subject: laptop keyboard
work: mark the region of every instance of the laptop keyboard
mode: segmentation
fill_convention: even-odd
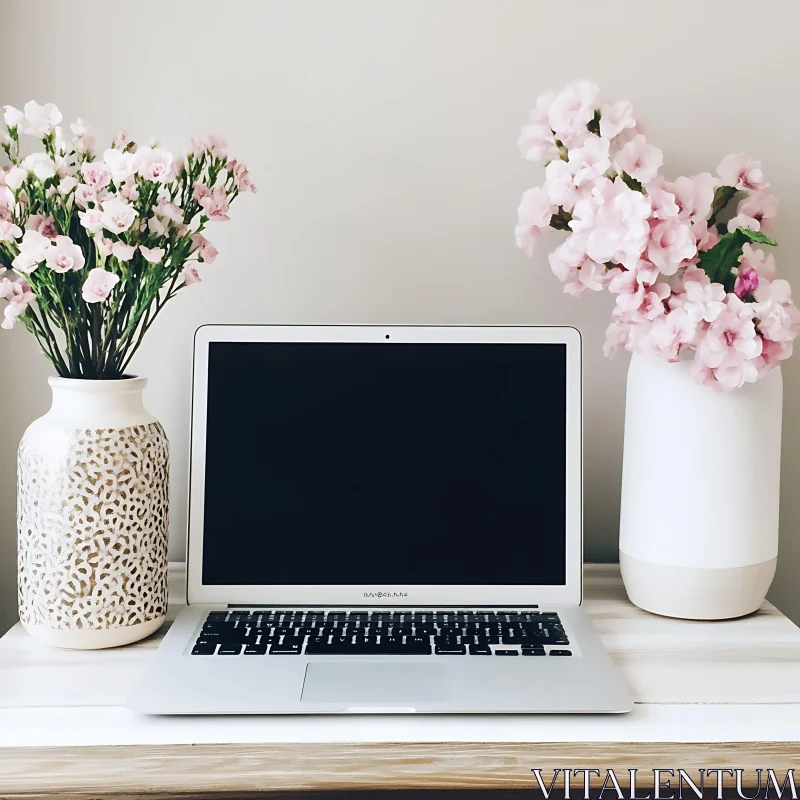
[[[413,610],[355,611],[267,610],[258,609],[210,612],[191,651],[191,655],[392,655],[469,655],[506,657],[523,656],[570,656],[569,641],[558,614],[535,611],[417,611]]]

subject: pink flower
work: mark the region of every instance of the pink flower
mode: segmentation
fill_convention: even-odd
[[[688,280],[685,284],[685,302],[682,307],[694,322],[704,321],[710,323],[717,319],[726,308],[725,301],[726,294],[724,288],[721,284],[708,282],[704,284]]]
[[[257,188],[253,182],[248,169],[245,164],[236,160],[227,163],[227,168],[233,177],[234,184],[236,188],[240,193],[249,191],[253,193],[257,193]]]
[[[4,219],[0,219],[0,242],[12,243],[23,235],[22,230],[14,223]]]
[[[682,350],[692,345],[696,337],[697,324],[684,309],[679,308],[657,317],[645,331],[645,336],[638,337],[637,346],[639,351],[670,361],[677,360]]]
[[[79,212],[79,218],[82,225],[91,233],[95,234],[99,232],[103,229],[102,215],[100,210],[96,208],[85,211]]]
[[[58,187],[58,194],[65,198],[68,195],[77,187],[78,183],[77,179],[70,175],[68,175],[60,179]]]
[[[119,196],[131,202],[135,202],[139,197],[139,192],[138,187],[134,178],[128,178],[119,185],[118,192]]]
[[[192,244],[195,249],[194,251],[198,256],[201,262],[209,264],[213,263],[218,254],[218,251],[209,240],[206,239],[203,235],[198,233],[192,237]]]
[[[696,357],[702,365],[714,370],[716,379],[726,388],[738,388],[746,382],[754,382],[758,376],[758,365],[756,361],[762,352],[762,341],[756,330],[753,318],[753,304],[746,304],[733,294],[727,294],[726,299],[726,309],[710,325],[698,345]]]
[[[186,286],[201,282],[200,276],[196,268],[192,264],[187,264],[182,271],[183,281]]]
[[[58,235],[54,220],[51,216],[35,215],[31,215],[26,222],[26,229],[36,231],[51,240],[55,239]]]
[[[46,153],[38,152],[28,156],[22,161],[22,165],[29,173],[33,173],[40,181],[46,181],[56,175],[56,166],[53,160]]]
[[[155,215],[169,220],[173,222],[180,223],[184,221],[184,210],[174,202],[170,202],[162,196],[153,210]]]
[[[4,173],[4,185],[14,192],[18,191],[23,185],[28,176],[28,170],[18,166],[12,166],[8,171]]]
[[[522,128],[517,143],[523,158],[539,163],[546,161],[550,161],[559,155],[555,143],[555,139],[547,121],[533,120]]]
[[[772,223],[777,214],[777,198],[764,192],[753,192],[738,203],[736,216],[728,221],[728,230],[733,231],[740,227],[758,231],[769,231],[772,227]]]
[[[653,215],[657,219],[670,219],[678,216],[679,212],[679,208],[676,202],[675,195],[668,191],[656,182],[647,185],[647,194],[650,199]]]
[[[644,136],[640,134],[635,137],[622,148],[616,155],[615,163],[618,170],[643,183],[649,182],[654,179],[663,163],[663,154],[661,150],[648,144]]]
[[[745,295],[753,293],[759,284],[759,277],[757,272],[753,267],[749,267],[743,270],[739,269],[739,273],[735,281],[734,292],[739,299],[743,299]]]
[[[204,199],[210,196],[212,190],[207,186],[197,181],[194,185],[192,195],[195,200],[199,202]]]
[[[210,195],[206,196],[199,200],[199,204],[202,208],[205,214],[210,220],[223,221],[227,221],[231,218],[228,216],[229,204],[224,189],[218,188],[212,191]]]
[[[80,207],[85,209],[91,204],[97,204],[98,198],[95,188],[86,184],[78,184],[75,190],[74,199],[75,203]]]
[[[19,253],[12,262],[12,267],[18,272],[22,274],[29,274],[35,270],[41,262],[45,260],[46,255],[51,245],[50,240],[35,230],[27,230],[24,234],[22,240],[19,245]]]
[[[727,155],[718,166],[717,173],[723,184],[742,190],[761,191],[766,189],[770,185],[765,181],[761,166],[761,162],[755,161],[744,153]]]
[[[87,184],[97,190],[102,189],[110,184],[112,177],[111,171],[105,163],[97,161],[95,162],[84,162],[81,169],[84,178]]]
[[[596,107],[599,90],[596,85],[588,81],[582,80],[569,85],[560,91],[550,106],[548,118],[551,128],[562,141],[576,135],[581,136],[586,132],[586,127],[593,118]]]
[[[578,268],[571,272],[564,286],[564,292],[576,297],[580,296],[586,291],[601,291],[608,284],[608,274],[604,265],[598,264],[590,259],[586,259]]]
[[[702,252],[710,249],[718,243],[720,237],[717,231],[714,227],[708,227],[706,219],[699,219],[691,224],[692,233],[695,238],[698,252]]]
[[[130,144],[131,140],[129,133],[125,130],[121,128],[117,133],[113,142],[113,148],[121,151],[126,149],[126,147]]]
[[[147,262],[154,264],[160,263],[163,259],[165,254],[165,248],[148,248],[142,245],[138,248]]]
[[[671,184],[665,184],[665,188],[674,194],[676,202],[679,208],[679,217],[693,221],[706,220],[709,214],[718,183],[715,178],[708,173],[702,173],[691,177],[680,177]]]
[[[85,154],[89,153],[94,149],[95,139],[91,127],[85,120],[79,118],[76,122],[70,124],[70,129],[73,135],[72,143],[78,153]]]
[[[576,204],[571,225],[574,232],[582,234],[585,238],[587,256],[598,263],[614,262],[631,269],[635,267],[646,247],[650,231],[647,221],[651,212],[650,201],[642,193],[629,189],[619,177],[612,181],[604,177],[597,179],[590,195]]]
[[[83,268],[85,261],[83,254],[80,247],[74,244],[70,237],[66,236],[57,236],[55,242],[48,250],[46,254],[46,265],[53,271],[59,273],[63,273],[73,270],[79,270]]]
[[[54,104],[48,103],[44,105],[40,105],[34,101],[30,101],[24,106],[26,126],[23,128],[23,132],[41,139],[52,133],[55,128],[62,120],[62,114]]]
[[[144,180],[161,183],[169,182],[174,177],[173,168],[173,155],[166,150],[161,148],[142,147],[136,152],[139,162],[138,173]]]
[[[114,241],[100,234],[95,236],[94,240],[99,254],[104,258],[107,258],[112,255],[112,252]]]
[[[674,275],[683,262],[695,256],[697,251],[695,239],[689,226],[677,220],[672,219],[659,222],[652,230],[647,250],[648,259],[665,275]]]
[[[738,270],[739,274],[749,268],[753,268],[759,276],[760,280],[769,282],[774,281],[777,277],[777,270],[775,266],[774,255],[765,253],[762,249],[753,248],[749,243],[745,243],[743,247],[743,251],[739,261],[739,266]]]
[[[541,236],[543,229],[548,227],[552,216],[557,209],[551,202],[544,190],[538,186],[526,191],[523,195],[518,211],[518,221],[515,232],[517,246],[521,248],[528,256],[532,255],[535,243]]]
[[[760,284],[754,291],[755,303],[751,305],[754,314],[758,319],[758,329],[767,338],[775,342],[784,342],[793,340],[800,329],[800,313],[792,302],[791,289],[787,281],[779,279],[769,283]]]
[[[136,250],[135,246],[128,245],[120,240],[113,242],[111,249],[111,254],[121,262],[126,262],[132,259]]]
[[[622,100],[601,106],[600,127],[600,135],[608,139],[612,139],[621,133],[623,130],[634,127],[636,123],[633,117],[633,108],[631,103],[627,101]]]
[[[95,303],[104,302],[109,296],[113,289],[120,280],[119,276],[100,268],[93,268],[89,273],[82,289],[82,298],[87,303]]]
[[[213,158],[218,159],[225,158],[227,154],[227,143],[222,137],[211,135],[201,136],[190,140],[187,150],[188,154],[194,157],[203,156],[206,152]]]
[[[104,228],[109,231],[118,234],[123,232],[129,229],[137,217],[137,212],[135,208],[120,198],[116,197],[112,197],[102,202],[102,210],[101,221]]]
[[[139,167],[139,155],[128,152],[124,152],[116,148],[106,149],[103,155],[103,161],[109,167],[115,185],[119,186],[126,180],[136,174]]]
[[[572,234],[562,244],[549,254],[548,258],[552,271],[557,278],[564,283],[576,280],[575,274],[586,259],[585,243],[578,235]]]

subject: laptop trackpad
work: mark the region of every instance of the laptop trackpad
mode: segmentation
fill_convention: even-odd
[[[409,663],[387,663],[339,661],[335,662],[313,662],[308,664],[302,694],[302,701],[312,703],[338,703],[348,707],[357,705],[372,706],[393,705],[411,707],[416,703],[439,703],[448,697],[447,678],[447,666],[443,664]]]

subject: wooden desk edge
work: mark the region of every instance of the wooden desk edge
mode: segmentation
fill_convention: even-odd
[[[741,768],[755,777],[755,768],[774,768],[779,775],[796,766],[800,742],[752,742],[732,743],[677,743],[671,742],[590,744],[578,742],[548,743],[409,743],[261,744],[146,745],[124,746],[15,748],[0,749],[0,797],[82,797],[99,792],[105,797],[185,797],[258,796],[290,791],[421,789],[431,790],[536,789],[532,768],[541,768],[546,776],[554,769],[599,769],[601,778],[592,777],[592,785],[599,788],[608,769],[613,769],[620,780],[628,776],[628,769],[641,769],[638,785],[652,786],[652,768],[684,768],[693,776],[699,768]]]

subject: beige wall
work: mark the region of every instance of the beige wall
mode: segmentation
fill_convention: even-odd
[[[0,26],[8,67],[0,72],[0,102],[21,105],[28,99],[57,102],[69,120],[80,115],[96,124],[106,140],[122,125],[143,141],[156,133],[168,147],[179,149],[191,134],[225,132],[234,151],[249,161],[261,193],[240,200],[230,221],[210,233],[222,254],[198,286],[175,301],[152,331],[134,366],[149,379],[148,404],[166,425],[174,446],[172,556],[183,556],[191,341],[193,329],[203,322],[561,323],[578,325],[584,331],[586,375],[586,538],[588,559],[613,560],[616,554],[626,356],[609,363],[599,352],[612,303],[608,295],[576,301],[564,296],[546,264],[546,246],[529,262],[513,245],[515,210],[521,190],[542,180],[541,170],[519,159],[514,142],[537,93],[577,77],[590,77],[611,94],[632,100],[654,143],[665,149],[669,175],[713,169],[723,155],[744,149],[762,160],[781,202],[779,266],[800,287],[798,104],[798,4],[787,0],[715,0],[535,2],[531,0],[319,0],[315,2],[151,0],[123,4],[91,0],[2,0]],[[10,622],[14,600],[14,455],[23,428],[46,407],[45,366],[22,330],[0,335],[0,619]],[[800,597],[791,574],[800,564],[799,424],[792,413],[800,393],[800,358],[787,366],[781,561],[773,599],[800,620]],[[723,502],[726,492],[746,491],[733,476],[713,476],[714,501]],[[653,488],[654,512],[679,486]],[[673,420],[653,420],[664,427],[666,448]]]

